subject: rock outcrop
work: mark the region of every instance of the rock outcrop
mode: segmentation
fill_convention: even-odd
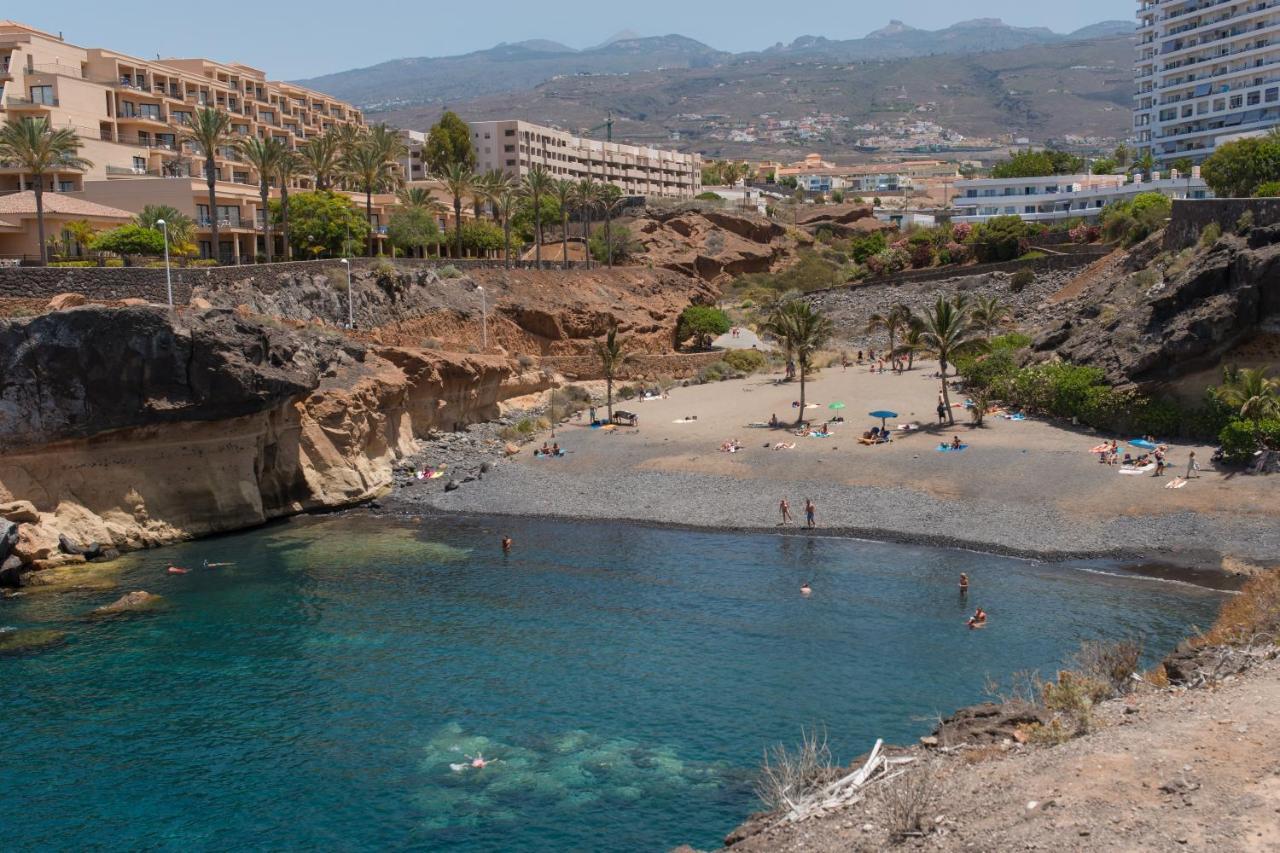
[[[1246,236],[1224,235],[1209,249],[1189,250],[1185,257],[1161,255],[1162,235],[1158,234],[1134,249],[1114,273],[1091,284],[1075,298],[1052,309],[1035,339],[1035,349],[1044,355],[1103,368],[1109,381],[1117,385],[1157,386],[1218,365],[1247,340],[1280,321],[1280,224],[1252,229]]]
[[[169,312],[161,309],[84,307],[26,320],[0,322],[0,504],[17,506],[23,518],[11,549],[25,567],[48,568],[86,561],[85,548],[129,550],[255,525],[281,515],[366,501],[390,486],[395,461],[415,451],[418,436],[496,416],[500,400],[548,388],[545,376],[522,374],[503,356],[414,352],[355,343],[331,331],[293,330],[226,310]]]
[[[642,248],[645,263],[719,284],[739,274],[773,272],[793,262],[799,249],[813,244],[812,238],[761,217],[728,211],[705,212],[696,209],[661,211],[645,209],[622,219]]]
[[[100,619],[150,612],[165,604],[162,596],[143,591],[133,591],[122,596],[114,602],[97,608],[89,612],[85,618]]]

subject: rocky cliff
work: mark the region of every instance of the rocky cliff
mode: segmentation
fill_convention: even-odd
[[[1044,319],[1035,340],[1035,349],[1043,355],[1103,368],[1112,384],[1151,387],[1168,384],[1195,373],[1214,369],[1260,338],[1280,333],[1280,224],[1252,229],[1247,235],[1225,235],[1210,247],[1188,249],[1176,255],[1162,251],[1163,235],[1156,234],[1084,287],[1072,289],[1071,298],[1045,308]]]
[[[292,329],[230,310],[170,311],[149,307],[116,309],[88,306],[23,320],[0,320],[0,515],[18,528],[9,556],[37,569],[80,561],[105,549],[134,549],[247,526],[308,509],[343,506],[373,497],[389,486],[395,461],[413,451],[419,435],[497,416],[500,400],[546,388],[542,375],[521,376],[504,356],[427,353],[352,342],[330,330]]]
[[[813,241],[809,235],[785,227],[762,217],[724,210],[707,211],[689,208],[666,211],[646,209],[634,212],[621,220],[631,231],[643,251],[641,258],[644,263],[720,284],[737,274],[772,272],[793,263],[800,248],[811,245]]]

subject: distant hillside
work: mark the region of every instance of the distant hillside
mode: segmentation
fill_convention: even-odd
[[[841,62],[771,52],[710,67],[613,75],[563,77],[526,89],[448,103],[468,120],[520,118],[573,129],[597,126],[610,111],[616,116],[615,139],[672,145],[714,156],[792,156],[811,151],[846,152],[869,135],[865,127],[926,121],[970,137],[1025,136],[1038,141],[1072,135],[1125,139],[1131,130],[1132,48],[1128,37],[1110,38],[1027,46],[1011,50],[881,61]],[[762,123],[764,117],[795,122],[824,114],[832,117],[826,130],[791,141],[772,139],[743,140],[739,134]],[[377,114],[376,118],[404,127],[425,128],[439,117],[439,104],[425,104]]]
[[[465,55],[439,58],[406,58],[300,81],[304,85],[357,104],[372,111],[429,103],[445,104],[491,94],[525,90],[557,77],[581,74],[618,74],[655,69],[683,69],[713,66],[733,56],[681,35],[641,38],[626,33],[596,47],[580,51],[552,41],[535,40],[503,45]]]
[[[811,35],[758,52],[730,54],[681,35],[642,37],[626,30],[598,46],[579,51],[554,41],[532,40],[451,57],[399,59],[368,67],[330,74],[298,82],[377,112],[435,105],[449,105],[495,94],[527,92],[551,80],[578,75],[613,75],[744,66],[773,61],[865,62],[942,55],[965,55],[1131,35],[1133,22],[1113,21],[1097,24],[1069,34],[1057,34],[1045,28],[1013,28],[997,19],[977,19],[934,31],[913,28],[897,20],[861,39],[833,40]]]

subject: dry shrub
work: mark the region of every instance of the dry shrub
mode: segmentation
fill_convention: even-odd
[[[898,842],[909,837],[925,835],[931,825],[930,818],[938,792],[938,767],[934,760],[918,762],[901,775],[878,784],[876,796],[885,816],[891,838]]]
[[[1054,722],[1073,728],[1075,734],[1086,734],[1092,727],[1092,714],[1094,705],[1112,695],[1109,685],[1079,673],[1063,671],[1058,674],[1058,680],[1045,682],[1042,686],[1042,699],[1044,707],[1055,714]]]
[[[1239,594],[1224,604],[1214,625],[1196,641],[1198,645],[1206,646],[1229,645],[1249,645],[1259,642],[1280,643],[1280,570],[1273,570],[1250,579]]]
[[[1169,676],[1163,662],[1151,670],[1143,675],[1144,681],[1152,686],[1159,688],[1167,688],[1170,684]]]
[[[824,728],[816,727],[808,730],[801,729],[801,745],[795,749],[779,744],[765,750],[760,772],[754,787],[756,795],[770,811],[788,809],[801,800],[825,787],[839,778],[839,771],[834,765]]]
[[[1125,692],[1132,684],[1132,677],[1139,669],[1143,648],[1140,640],[1130,638],[1113,643],[1090,641],[1083,642],[1073,659],[1078,673],[1088,679],[1109,687],[1112,695]]]
[[[1077,736],[1077,732],[1072,728],[1066,725],[1059,719],[1055,718],[1048,725],[1032,724],[1025,729],[1029,743],[1039,746],[1055,746],[1063,744]]]

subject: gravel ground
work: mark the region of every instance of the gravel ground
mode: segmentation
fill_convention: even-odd
[[[829,482],[798,481],[785,484],[794,515],[802,517],[803,497],[815,500],[820,534],[967,547],[985,551],[1042,558],[1110,555],[1168,561],[1181,565],[1217,564],[1214,548],[1177,548],[1177,542],[1207,542],[1264,560],[1280,554],[1280,530],[1187,512],[1151,517],[1117,517],[1105,523],[1081,525],[1061,516],[1056,508],[1020,500],[1014,504],[970,499],[962,505],[911,489],[896,487],[849,487]],[[449,512],[550,516],[581,519],[624,520],[722,529],[779,530],[776,498],[770,493],[762,494],[755,483],[708,474],[641,471],[587,474],[556,471],[551,460],[542,471],[523,464],[501,463],[482,479],[448,494],[441,489],[410,489],[397,494],[397,502]]]
[[[528,445],[514,459],[504,460],[495,425],[481,425],[455,437],[443,436],[419,457],[420,464],[447,463],[460,488],[445,493],[446,480],[438,480],[398,489],[392,501],[410,510],[548,516],[756,530],[779,530],[778,501],[785,496],[800,520],[805,498],[815,500],[820,533],[949,545],[1042,558],[1113,555],[1196,568],[1220,577],[1226,560],[1270,565],[1280,561],[1280,502],[1275,501],[1275,478],[1239,476],[1207,465],[1213,448],[1185,445],[1172,447],[1170,477],[1123,477],[1087,452],[1105,436],[1034,418],[1021,423],[989,418],[986,426],[930,427],[939,387],[928,366],[902,376],[873,374],[856,367],[826,370],[808,389],[815,423],[830,415],[829,401],[846,402],[849,421],[830,439],[798,438],[786,430],[750,429],[749,422],[793,417],[797,387],[762,377],[673,390],[668,400],[618,404],[641,415],[640,429],[606,432],[573,422],[558,429],[557,440],[569,453],[564,459],[535,460]],[[863,447],[854,438],[871,423],[858,413],[887,407],[925,429],[880,447]],[[1163,489],[1193,449],[1206,470],[1181,490]],[[937,453],[936,444],[957,434],[972,447],[964,453]],[[745,447],[736,455],[717,452],[721,441],[736,437]],[[795,449],[782,452],[764,449],[779,441],[795,442]]]

